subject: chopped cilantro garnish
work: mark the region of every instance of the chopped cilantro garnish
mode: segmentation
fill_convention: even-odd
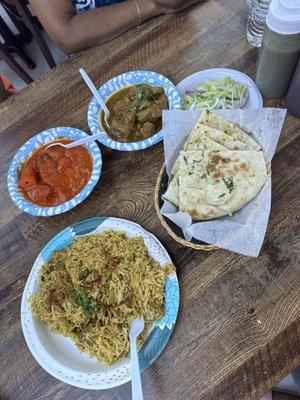
[[[99,306],[98,302],[88,295],[85,291],[76,289],[75,287],[74,287],[70,289],[70,294],[73,299],[74,303],[77,307],[82,307],[87,314],[92,314]]]
[[[183,158],[186,164],[187,164],[187,157],[185,156],[183,156]]]
[[[234,187],[233,181],[233,178],[231,177],[226,180],[226,179],[222,177],[222,179],[226,187],[229,191],[230,194],[235,188]]]
[[[207,175],[207,173],[203,173],[200,177],[201,179],[205,179]]]
[[[141,84],[142,85],[138,85],[136,89],[137,91],[137,96],[140,101],[142,101],[147,100],[146,89],[145,85]]]
[[[221,198],[225,196],[225,193],[223,193],[217,197]]]
[[[141,84],[136,87],[136,94],[137,100],[138,102],[132,105],[134,106],[131,107],[131,111],[141,111],[147,105],[148,101],[147,93],[147,89],[145,85]]]

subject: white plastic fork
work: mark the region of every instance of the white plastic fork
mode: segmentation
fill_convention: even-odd
[[[131,323],[129,334],[130,344],[131,368],[131,378],[132,396],[132,400],[143,400],[143,395],[141,379],[138,356],[137,347],[137,339],[144,329],[144,318],[142,317],[138,319],[134,319]]]
[[[55,142],[50,144],[44,149],[46,150],[51,147],[56,146],[60,146],[66,148],[71,148],[82,145],[87,144],[91,142],[96,140],[102,136],[103,136],[103,133],[99,133],[99,134],[92,135],[87,137],[70,143],[64,144],[65,143]]]

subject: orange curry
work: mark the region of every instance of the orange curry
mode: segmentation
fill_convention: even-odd
[[[54,146],[46,150],[48,144],[41,147],[34,152],[25,163],[22,168],[19,184],[21,190],[26,199],[38,205],[49,207],[59,205],[71,199],[79,193],[86,185],[91,175],[93,166],[92,161],[89,151],[83,146],[79,146],[69,149],[64,148],[61,146]],[[69,139],[60,139],[54,142],[67,143],[73,142]]]

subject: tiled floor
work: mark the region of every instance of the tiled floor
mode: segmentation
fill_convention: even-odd
[[[24,47],[26,52],[34,61],[37,65],[34,70],[29,70],[26,66],[18,56],[14,55],[15,58],[20,64],[29,74],[33,79],[37,79],[50,69],[40,50],[36,43],[33,41],[28,45]],[[0,75],[3,75],[10,79],[16,88],[21,89],[27,85],[17,76],[4,62],[0,60]],[[45,34],[44,34],[50,49],[57,64],[66,59],[65,54],[60,51],[53,43],[49,37]],[[18,33],[2,6],[0,4],[0,14],[5,20],[8,25],[14,33]]]

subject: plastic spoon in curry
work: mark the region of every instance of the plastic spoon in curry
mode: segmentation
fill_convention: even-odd
[[[93,83],[90,78],[87,74],[83,69],[79,69],[79,71],[83,78],[85,82],[95,97],[101,108],[103,109],[104,113],[104,119],[108,127],[109,126],[110,128],[110,125],[108,121],[110,114],[110,112],[104,101],[101,97],[97,89]]]
[[[46,150],[54,146],[60,146],[66,148],[72,148],[78,146],[87,144],[96,140],[100,138],[103,134],[104,133],[100,133],[98,134],[92,135],[88,137],[75,141],[70,143],[64,144],[65,143],[55,142],[50,144],[44,149]]]

